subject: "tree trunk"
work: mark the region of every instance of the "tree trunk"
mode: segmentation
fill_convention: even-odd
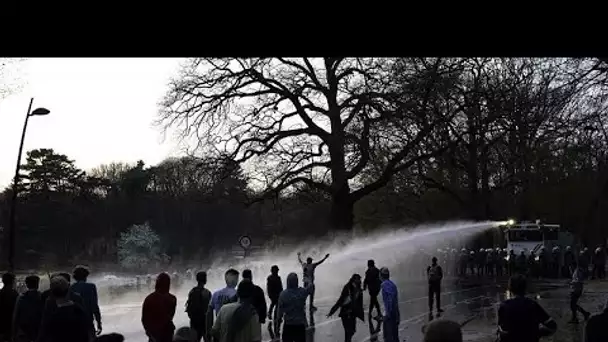
[[[348,197],[348,191],[345,195],[343,190],[342,193],[337,195],[333,196],[331,206],[330,217],[330,221],[331,225],[334,230],[349,231],[353,230],[354,222],[354,204]]]

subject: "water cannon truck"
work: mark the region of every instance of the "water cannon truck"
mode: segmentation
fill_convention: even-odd
[[[544,223],[539,220],[533,222],[527,221],[517,222],[511,218],[501,227],[503,232],[506,243],[506,247],[509,252],[513,250],[515,255],[519,255],[523,251],[527,256],[533,251],[537,256],[542,247],[549,251],[556,247],[563,251],[566,246],[572,246],[574,242],[574,236],[570,233],[561,229],[560,224],[550,224]]]

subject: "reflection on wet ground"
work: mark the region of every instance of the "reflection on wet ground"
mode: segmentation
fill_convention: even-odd
[[[441,299],[444,312],[443,317],[461,323],[466,341],[495,341],[495,326],[498,303],[505,299],[506,287],[505,281],[470,279],[465,281],[452,280],[443,286]],[[402,321],[400,325],[400,340],[417,341],[422,340],[422,329],[429,319],[428,302],[425,283],[414,284],[410,282],[405,286],[401,286],[399,296]],[[107,331],[117,331],[123,333],[127,341],[146,342],[140,323],[141,308],[137,302],[132,305],[114,305],[102,308],[105,318]],[[336,317],[327,319],[326,315],[336,299],[326,297],[315,301],[319,310],[309,316],[310,327],[307,331],[307,342],[325,342],[342,341],[344,337],[341,321]],[[560,282],[532,284],[530,292],[556,319],[568,316],[568,303],[567,293],[560,293],[568,281]],[[353,342],[382,341],[381,323],[366,315],[366,322],[357,321],[357,330]],[[272,322],[268,322],[263,330],[263,340],[267,342],[276,337],[272,328]],[[180,302],[175,321],[176,326],[188,325],[187,319],[180,309]],[[577,327],[567,327],[572,338],[562,341],[577,341]],[[591,291],[583,297],[602,297],[605,293],[599,292],[595,294]],[[367,308],[367,294],[363,305]],[[599,311],[592,307],[588,307],[592,311]]]

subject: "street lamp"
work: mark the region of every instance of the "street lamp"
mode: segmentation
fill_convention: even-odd
[[[20,164],[25,136],[28,123],[29,117],[34,116],[42,116],[47,115],[51,112],[45,108],[38,108],[32,111],[33,98],[31,98],[23,127],[17,160],[15,174],[13,184],[11,206],[9,221],[9,256],[8,254],[9,271],[14,273],[15,269],[14,261],[15,249],[15,225],[16,205],[18,194],[18,188]]]

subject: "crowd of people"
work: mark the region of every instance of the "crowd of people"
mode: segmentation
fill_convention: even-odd
[[[173,279],[166,273],[160,273],[156,278],[154,289],[143,301],[141,320],[145,334],[151,342],[187,341],[222,342],[262,342],[262,325],[269,321],[271,337],[287,342],[305,342],[308,325],[306,305],[308,300],[308,313],[312,316],[317,309],[314,305],[315,269],[329,257],[329,253],[317,263],[310,257],[303,261],[298,253],[302,269],[302,287],[297,273],[288,273],[284,288],[278,266],[273,265],[267,278],[266,291],[254,283],[252,271],[247,268],[241,272],[231,268],[224,273],[226,286],[212,293],[207,287],[207,273],[202,271],[195,274],[197,285],[189,291],[185,309],[191,325],[177,329],[173,322],[177,307],[177,297],[170,292]],[[15,276],[9,272],[2,276],[3,287],[0,291],[0,342],[56,342],[63,341],[88,342],[95,341],[122,342],[125,337],[116,333],[102,335],[102,325],[96,286],[88,281],[89,271],[84,265],[74,268],[73,274],[59,273],[51,277],[49,290],[39,292],[40,277],[33,275],[25,279],[27,290],[20,294],[15,289]],[[328,313],[328,319],[337,313],[343,328],[345,342],[350,342],[355,334],[358,320],[365,321],[363,298],[365,291],[369,296],[368,318],[382,323],[382,333],[385,342],[399,342],[400,309],[397,285],[391,280],[389,269],[385,267],[378,268],[373,260],[369,260],[363,277],[356,273],[351,276]],[[535,341],[555,332],[557,325],[539,304],[526,296],[527,279],[531,273],[529,269],[510,269],[509,289],[513,297],[501,303],[498,313],[498,332],[501,341]],[[432,320],[443,313],[441,306],[441,288],[444,272],[437,257],[432,257],[431,263],[425,270],[428,283],[429,318],[433,323],[426,326],[424,341],[433,342],[463,341],[459,323],[444,320]],[[570,308],[572,312],[571,323],[578,323],[579,312],[587,322],[587,342],[608,341],[603,324],[608,321],[608,310],[594,317],[577,303],[583,292],[583,282],[587,277],[584,259],[578,258],[568,263],[571,280]],[[499,270],[496,261],[493,269],[482,267],[475,270],[489,274]],[[599,278],[604,273],[596,268],[594,272]],[[500,250],[488,250],[486,256],[494,252],[499,255]],[[266,297],[271,301],[268,307]]]
[[[578,253],[567,245],[563,250],[558,245],[551,248],[540,247],[537,251],[515,253],[512,249],[509,253],[506,248],[481,248],[477,250],[464,248],[459,249],[453,248],[439,249],[432,254],[439,258],[439,263],[450,266],[445,270],[446,275],[459,276],[498,276],[520,274],[525,274],[530,277],[541,278],[569,278],[572,272],[573,263],[576,259],[583,269],[590,278],[604,279],[607,256],[604,247],[597,247],[593,252],[586,247],[582,248]],[[432,258],[423,249],[416,254],[419,259],[426,260]],[[416,261],[419,265],[421,260]]]

